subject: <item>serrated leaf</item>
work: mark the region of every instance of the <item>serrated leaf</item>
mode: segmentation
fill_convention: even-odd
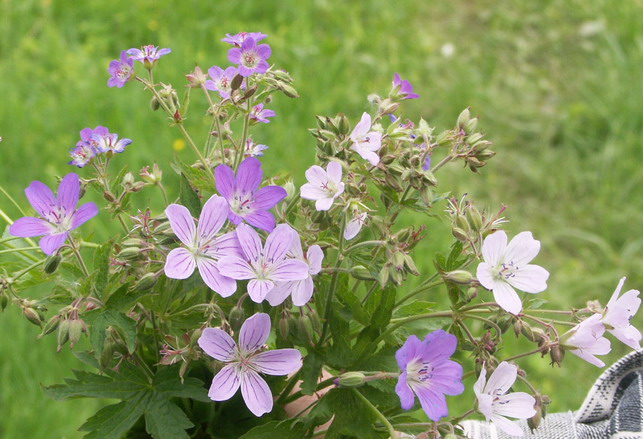
[[[167,398],[175,397],[188,398],[203,402],[211,402],[206,388],[201,380],[191,377],[186,377],[182,383],[178,373],[179,366],[169,367],[161,369],[159,373],[154,377],[154,387],[157,392]]]
[[[109,275],[110,259],[110,255],[112,247],[112,242],[111,239],[96,249],[94,253],[94,257],[93,261],[95,273],[93,281],[93,288],[99,298],[103,298],[108,281]]]
[[[436,304],[435,302],[421,301],[414,301],[406,305],[402,306],[395,311],[395,315],[398,317],[404,317],[413,315],[422,314],[434,308]]]
[[[97,360],[102,355],[106,337],[106,330],[110,327],[116,329],[122,337],[125,342],[129,352],[134,352],[137,332],[136,327],[136,322],[122,313],[108,308],[101,308],[83,314],[83,318],[90,326],[90,339],[94,348]]]
[[[258,426],[252,429],[238,439],[273,439],[277,437],[280,439],[301,439],[304,435],[306,431],[305,425],[299,419],[290,419],[282,421],[272,421]]]
[[[199,217],[201,209],[201,205],[200,200],[198,196],[194,191],[189,181],[184,173],[182,173],[180,183],[180,195],[179,197],[182,205],[186,207],[194,217]]]
[[[334,419],[325,436],[326,439],[343,439],[345,435],[361,439],[376,439],[387,437],[382,434],[374,431],[373,426],[375,420],[372,413],[357,396],[353,395],[354,389],[336,388],[328,392],[320,401],[310,414],[325,421],[334,415]]]
[[[66,379],[64,385],[53,385],[44,388],[45,393],[50,397],[56,400],[65,400],[71,398],[88,397],[101,398],[127,399],[132,397],[138,392],[144,389],[144,383],[137,382],[129,380],[115,381],[112,377],[81,371],[73,371],[76,379]]]
[[[129,291],[130,284],[126,283],[121,286],[110,294],[105,304],[105,307],[114,310],[124,312],[128,311],[142,296],[149,293],[149,291]]]
[[[302,381],[301,390],[304,395],[311,395],[315,392],[321,372],[323,363],[323,356],[319,353],[315,351],[310,351],[304,359],[301,374]]]
[[[153,398],[147,406],[145,414],[146,431],[155,439],[189,439],[189,436],[185,430],[194,426],[194,425],[180,408],[175,404],[166,399],[162,398]]]
[[[141,392],[131,399],[115,404],[104,407],[91,417],[78,430],[88,432],[84,439],[121,439],[134,425],[145,411],[149,400],[149,394]]]

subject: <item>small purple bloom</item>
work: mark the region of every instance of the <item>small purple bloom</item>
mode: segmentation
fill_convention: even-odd
[[[185,279],[191,276],[196,267],[207,286],[223,297],[228,297],[235,292],[237,286],[235,280],[221,274],[217,266],[217,261],[221,258],[228,255],[240,255],[239,243],[235,232],[231,232],[217,236],[226,220],[228,209],[227,202],[221,197],[214,195],[205,203],[200,216],[198,226],[194,226],[194,220],[186,207],[176,204],[169,205],[165,211],[173,231],[185,246],[174,249],[168,254],[164,270],[167,277],[175,279]]]
[[[218,91],[222,99],[228,99],[230,96],[232,91],[231,86],[232,79],[238,74],[238,68],[230,66],[224,70],[217,66],[213,66],[208,70],[208,74],[212,79],[205,82],[206,89],[214,91]]]
[[[242,396],[249,410],[256,416],[260,416],[271,411],[273,407],[273,398],[272,393],[268,385],[259,373],[277,376],[285,376],[300,369],[302,362],[301,353],[296,349],[281,349],[266,351],[261,351],[269,336],[271,329],[270,317],[264,313],[257,313],[245,321],[240,329],[238,346],[229,334],[218,328],[206,328],[197,343],[205,353],[219,361],[226,363],[213,379],[208,395],[213,401],[225,401],[231,398],[241,388]]]
[[[271,49],[269,45],[265,44],[257,45],[255,40],[248,36],[242,43],[240,47],[236,47],[229,50],[228,55],[228,59],[234,63],[239,64],[239,74],[244,77],[248,77],[254,73],[265,73],[269,67],[267,60],[271,55]]]
[[[120,60],[115,60],[111,61],[108,68],[108,72],[111,76],[108,81],[108,87],[114,87],[121,88],[130,80],[131,80],[134,73],[134,60],[127,55],[127,51],[122,51],[121,53]]]
[[[237,228],[237,235],[243,256],[226,256],[220,259],[217,266],[222,274],[237,280],[249,280],[247,289],[250,297],[255,303],[261,303],[273,288],[276,282],[297,281],[306,279],[309,275],[309,265],[302,260],[287,258],[287,253],[290,248],[294,236],[293,231],[288,225],[283,224],[275,227],[266,240],[264,246],[259,235],[252,227],[241,223]]]
[[[275,226],[274,216],[268,211],[287,196],[287,192],[281,186],[267,186],[259,189],[263,175],[260,161],[252,157],[245,159],[239,166],[236,176],[231,168],[226,165],[220,165],[215,169],[216,183],[217,190],[228,202],[230,209],[228,218],[235,225],[246,222],[253,226],[271,232]]]
[[[245,147],[244,154],[245,157],[256,157],[264,155],[263,151],[269,148],[268,146],[261,144],[256,144],[252,138],[248,137]]]
[[[264,104],[258,104],[251,110],[250,115],[250,119],[258,122],[267,123],[271,122],[266,118],[276,116],[276,113],[272,110],[268,109],[264,109]]]
[[[436,422],[448,415],[448,410],[445,395],[459,395],[465,390],[462,381],[463,370],[461,365],[449,359],[456,349],[457,345],[457,337],[442,330],[437,330],[427,335],[423,341],[414,335],[410,336],[402,347],[396,353],[397,362],[402,371],[399,377],[396,390],[404,410],[409,410],[413,407],[416,394],[419,399],[422,407],[430,419]]]
[[[24,217],[19,219],[11,225],[10,232],[13,236],[28,237],[44,236],[40,241],[40,246],[46,254],[53,255],[65,242],[70,231],[77,228],[98,214],[98,208],[94,202],[83,204],[80,208],[76,208],[80,198],[80,180],[77,174],[71,172],[63,178],[59,186],[56,198],[50,188],[40,181],[34,181],[25,189],[25,193],[31,205],[42,218]]]
[[[393,79],[394,94],[399,95],[403,99],[415,99],[421,96],[413,92],[413,87],[411,83],[407,80],[402,80],[399,74],[395,72],[394,81]]]
[[[165,48],[159,50],[157,46],[151,45],[141,46],[141,49],[132,48],[127,50],[127,54],[134,60],[142,62],[147,69],[151,69],[155,64],[161,56],[171,53],[171,49]]]
[[[128,138],[118,139],[118,134],[113,133],[101,134],[94,133],[92,136],[92,141],[95,142],[97,153],[122,153],[128,145],[132,143],[132,140]]]
[[[247,38],[252,38],[256,43],[263,39],[267,38],[267,35],[259,32],[241,32],[235,35],[231,34],[226,34],[226,37],[221,40],[221,41],[229,43],[234,45],[240,47]]]
[[[81,141],[77,143],[77,146],[70,151],[70,154],[72,159],[69,163],[70,165],[74,165],[81,168],[87,165],[96,155],[96,149],[89,144]]]

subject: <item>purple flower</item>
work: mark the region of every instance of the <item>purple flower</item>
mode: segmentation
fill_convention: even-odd
[[[269,148],[268,146],[261,144],[256,144],[252,138],[248,137],[245,147],[244,154],[245,157],[256,157],[264,155],[263,151]]]
[[[232,79],[238,74],[238,68],[230,66],[224,70],[217,66],[213,66],[208,70],[208,74],[212,79],[205,82],[206,89],[214,91],[218,91],[222,99],[228,99],[230,96],[232,91],[231,86]]]
[[[230,34],[226,34],[226,37],[221,40],[221,41],[229,43],[234,45],[240,47],[247,38],[252,38],[256,43],[263,39],[267,38],[267,35],[262,33],[256,32],[241,32],[234,35]]]
[[[280,349],[268,351],[260,351],[270,335],[271,327],[270,317],[264,313],[258,313],[244,321],[239,334],[239,345],[223,330],[216,328],[206,328],[198,341],[199,346],[206,354],[226,364],[213,379],[208,395],[213,401],[224,401],[230,399],[240,387],[243,399],[250,411],[256,416],[260,416],[271,411],[273,406],[273,398],[270,388],[259,373],[277,376],[283,376],[297,371],[301,366],[302,362],[301,353],[296,349]]]
[[[448,415],[448,410],[445,395],[460,395],[464,390],[462,379],[463,370],[461,365],[449,359],[457,347],[457,337],[442,330],[437,330],[427,335],[423,342],[414,335],[409,337],[403,346],[396,353],[397,362],[402,371],[399,377],[396,390],[404,410],[409,410],[413,407],[416,394],[419,399],[423,409],[431,420],[436,421]]]
[[[478,400],[478,408],[488,421],[492,422],[501,430],[510,435],[517,436],[523,436],[523,431],[517,424],[508,420],[505,416],[521,419],[528,419],[536,414],[534,407],[536,402],[533,396],[524,392],[517,392],[507,393],[517,379],[518,367],[506,362],[501,362],[493,372],[487,382],[486,377],[486,370],[483,365],[479,378],[474,386],[474,391]]]
[[[605,327],[601,321],[602,315],[597,313],[583,321],[569,331],[561,337],[561,346],[568,350],[573,354],[598,367],[604,367],[605,363],[594,356],[596,355],[607,355],[611,350],[611,344],[609,340],[603,336],[605,331]]]
[[[275,228],[270,234],[263,246],[259,234],[251,227],[241,223],[237,228],[237,235],[243,255],[239,256],[230,255],[219,259],[218,268],[222,274],[237,280],[249,280],[247,289],[249,295],[254,302],[261,303],[273,288],[276,282],[303,280],[309,276],[309,265],[302,260],[287,258],[287,254],[294,236],[293,231],[289,226],[283,224]]]
[[[104,134],[94,133],[91,137],[95,145],[96,149],[98,153],[122,153],[128,145],[132,143],[132,140],[128,138],[118,139],[118,134],[114,133],[108,133]]]
[[[228,255],[240,255],[239,243],[235,231],[217,236],[226,220],[228,208],[226,200],[214,194],[205,204],[200,215],[198,226],[195,227],[194,220],[186,207],[176,204],[169,205],[165,211],[173,231],[185,247],[173,249],[168,255],[164,270],[167,277],[175,279],[185,279],[191,276],[196,267],[207,286],[223,297],[228,297],[236,291],[236,281],[221,274],[217,266],[217,261],[221,258]]]
[[[276,113],[272,110],[268,109],[264,109],[264,104],[258,104],[251,110],[250,115],[250,119],[258,122],[267,123],[271,122],[266,118],[276,116]]]
[[[246,222],[253,226],[271,232],[275,226],[275,220],[269,210],[286,197],[287,193],[281,186],[269,186],[259,189],[263,175],[260,160],[251,157],[245,159],[240,165],[236,176],[231,168],[226,165],[220,165],[215,169],[216,183],[217,190],[228,202],[230,209],[228,218],[235,225]]]
[[[63,178],[59,186],[57,198],[53,193],[50,188],[40,181],[34,181],[25,189],[25,193],[31,205],[42,218],[24,217],[19,219],[11,225],[10,232],[13,236],[28,237],[44,236],[40,241],[41,248],[47,255],[53,255],[65,242],[70,231],[77,228],[98,214],[98,208],[94,202],[83,204],[80,208],[76,208],[80,198],[80,181],[78,175],[74,173],[70,173]]]
[[[380,158],[376,153],[381,147],[382,133],[370,131],[372,123],[370,115],[368,113],[364,112],[360,121],[354,128],[349,137],[354,144],[350,147],[359,154],[363,158],[368,161],[372,166],[376,166],[379,162]]]
[[[311,299],[314,289],[314,285],[312,276],[316,275],[321,271],[324,254],[319,245],[313,245],[309,247],[305,255],[304,255],[299,234],[289,226],[283,224],[283,227],[288,227],[293,235],[291,247],[288,252],[288,256],[298,260],[304,261],[308,266],[308,276],[302,280],[283,282],[277,282],[274,288],[267,294],[266,299],[272,306],[276,306],[284,302],[288,296],[292,297],[293,304],[296,306],[304,306]]]
[[[395,73],[393,84],[394,89],[393,94],[400,96],[403,99],[415,99],[421,96],[413,92],[413,87],[411,83],[407,80],[402,80],[399,74]]]
[[[635,350],[640,349],[641,334],[639,330],[631,324],[630,320],[637,312],[641,303],[641,299],[637,296],[641,293],[637,290],[629,290],[619,297],[622,288],[626,279],[624,276],[619,282],[617,287],[607,305],[602,321],[607,330],[619,340]]]
[[[70,155],[72,159],[69,163],[70,165],[74,165],[81,168],[87,165],[97,154],[96,149],[89,144],[84,142],[78,142],[76,147],[70,151]]]
[[[127,50],[127,54],[134,60],[142,62],[147,69],[151,69],[155,64],[161,56],[171,53],[171,49],[165,48],[159,50],[157,46],[151,45],[141,46],[141,49],[132,48]]]
[[[265,73],[269,67],[267,60],[271,55],[271,49],[269,45],[265,44],[257,45],[255,40],[251,37],[246,37],[241,44],[241,46],[230,49],[228,53],[228,59],[234,63],[239,64],[239,74],[244,77],[248,77],[254,73]]]
[[[128,57],[126,50],[121,52],[120,60],[115,60],[111,61],[108,68],[108,72],[111,76],[108,81],[108,87],[114,87],[121,88],[130,80],[131,80],[134,73],[134,60]]]

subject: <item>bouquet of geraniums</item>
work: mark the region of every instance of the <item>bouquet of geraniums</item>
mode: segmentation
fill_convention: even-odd
[[[464,109],[453,128],[437,134],[427,122],[404,120],[399,112],[402,102],[419,97],[411,84],[396,73],[388,96],[369,95],[370,110],[357,119],[341,115],[317,118],[318,126],[310,131],[317,141],[317,163],[305,172],[307,183],[298,188],[282,177],[264,178],[260,161],[267,147],[252,140],[251,132],[277,115],[268,107],[275,94],[298,97],[289,74],[270,65],[271,50],[262,33],[229,34],[225,39],[233,67],[212,66],[206,73],[198,67],[187,76],[187,87],[183,99],[172,85],[157,82],[152,73],[160,59],[171,52],[151,45],[121,52],[120,58],[110,63],[108,86],[120,88],[137,81],[151,93],[151,109],[163,111],[198,157],[192,165],[176,160],[169,165],[179,175],[177,188],[165,189],[159,164],[140,170],[140,179],[125,170],[110,169],[110,159],[133,142],[102,126],[82,130],[70,163],[81,169],[63,176],[56,193],[45,183],[34,181],[24,191],[35,213],[13,221],[1,242],[6,249],[1,280],[2,307],[9,303],[21,307],[25,318],[42,327],[42,333],[56,335],[60,350],[66,345],[96,372],[75,372],[66,384],[45,388],[55,400],[75,397],[113,398],[121,401],[105,406],[80,427],[87,438],[327,438],[461,437],[459,422],[477,412],[510,435],[523,431],[509,418],[526,419],[536,429],[550,399],[530,383],[518,360],[529,355],[549,355],[552,364],[561,364],[566,351],[602,368],[604,365],[596,356],[610,352],[606,331],[637,350],[642,335],[628,322],[639,306],[638,290],[622,294],[623,278],[606,306],[591,301],[583,308],[566,311],[542,309],[543,301],[531,295],[545,291],[549,272],[532,262],[541,246],[529,231],[510,238],[501,230],[503,207],[495,214],[476,208],[472,200],[452,196],[438,186],[437,172],[450,162],[459,162],[475,173],[495,154],[477,128],[477,119]],[[408,215],[428,214],[450,223],[453,245],[438,254],[415,254],[416,245],[425,238],[424,227],[402,227]],[[89,242],[80,236],[95,215],[111,216],[123,230],[104,243]],[[202,148],[184,126],[191,100],[192,111],[204,111],[211,121]],[[136,211],[129,204],[137,192],[157,190],[166,207],[161,211]],[[446,396],[461,395],[468,376],[476,397],[464,404],[471,410],[457,414],[450,413]],[[525,353],[506,357],[501,349],[506,334],[524,339]],[[51,293],[35,301],[24,296],[33,285],[49,282]],[[103,193],[104,206],[79,202],[86,190]],[[414,262],[418,257],[433,260],[434,271],[421,273]],[[195,92],[202,97],[200,109],[194,110]]]

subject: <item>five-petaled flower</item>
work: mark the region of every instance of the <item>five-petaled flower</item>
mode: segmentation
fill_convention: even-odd
[[[437,330],[427,335],[423,341],[414,335],[410,336],[402,347],[396,353],[397,362],[402,371],[395,389],[401,401],[401,405],[404,410],[409,410],[413,407],[415,399],[414,393],[419,398],[422,408],[431,420],[436,421],[448,415],[448,410],[445,395],[459,395],[465,390],[462,381],[463,369],[461,365],[450,359],[457,347],[457,337],[442,330]]]
[[[315,200],[315,206],[316,210],[321,211],[329,210],[335,199],[343,193],[344,189],[344,184],[342,181],[342,167],[340,163],[332,161],[327,164],[326,170],[319,166],[314,165],[308,169],[305,173],[308,183],[304,184],[300,189],[302,198],[310,200]]]
[[[364,112],[360,121],[354,128],[350,135],[350,139],[353,143],[351,149],[355,151],[363,158],[369,162],[372,166],[376,166],[379,163],[380,157],[375,153],[381,149],[382,133],[374,131],[370,131],[372,126],[371,117],[368,113]]]
[[[624,276],[619,282],[617,287],[614,292],[607,305],[603,316],[602,321],[607,330],[619,340],[635,350],[640,349],[641,334],[639,330],[631,324],[630,320],[637,312],[641,303],[641,299],[637,296],[641,293],[637,290],[629,290],[619,297],[622,288],[626,279]]]
[[[506,362],[501,362],[493,372],[487,382],[484,364],[477,381],[474,385],[474,391],[478,400],[478,410],[484,415],[487,420],[492,422],[500,429],[509,435],[520,436],[524,434],[521,428],[515,423],[509,420],[505,416],[520,419],[527,419],[537,414],[534,406],[536,402],[533,396],[524,392],[517,392],[507,393],[517,379],[518,367]]]
[[[400,98],[405,99],[415,99],[420,97],[420,95],[413,92],[413,87],[411,83],[407,80],[402,80],[399,74],[395,72],[394,81],[393,79],[394,94],[399,95]]]
[[[244,157],[258,157],[264,155],[263,151],[270,148],[263,144],[259,144],[255,143],[253,139],[249,136],[246,141],[244,152]]]
[[[367,220],[368,216],[367,212],[362,212],[356,211],[351,219],[347,224],[344,231],[344,239],[350,240],[356,237]]]
[[[611,350],[611,344],[609,340],[603,336],[605,331],[605,327],[601,321],[602,315],[597,313],[589,317],[561,336],[561,346],[573,354],[598,367],[604,367],[605,363],[594,356],[596,355],[607,355]]]
[[[119,60],[112,60],[109,65],[108,72],[111,76],[108,80],[108,87],[113,87],[122,88],[127,82],[131,80],[134,74],[134,60],[128,56],[127,51],[122,51]]]
[[[159,50],[157,46],[151,45],[141,46],[141,49],[133,48],[127,50],[127,54],[134,60],[139,61],[148,69],[152,68],[161,56],[171,53],[171,49],[165,48]]]
[[[228,54],[228,58],[231,62],[239,65],[239,74],[244,77],[248,77],[254,73],[265,73],[269,67],[267,60],[271,55],[271,49],[269,45],[265,44],[256,45],[256,40],[251,37],[246,37],[239,47],[235,47],[229,50]]]
[[[516,288],[528,293],[540,293],[547,288],[546,282],[549,276],[548,271],[539,266],[528,264],[539,253],[541,243],[533,238],[531,232],[522,232],[515,236],[507,246],[507,234],[503,231],[498,231],[485,238],[482,247],[483,262],[477,266],[477,277],[481,285],[488,289],[493,291],[494,297],[499,306],[510,313],[517,315],[522,309],[522,301],[514,289]]]
[[[282,349],[262,351],[271,331],[270,317],[264,313],[258,313],[247,319],[240,329],[238,345],[229,334],[218,328],[206,328],[198,341],[199,346],[207,355],[227,364],[214,376],[208,395],[213,401],[225,401],[229,399],[241,388],[242,396],[247,407],[256,416],[260,416],[271,411],[273,407],[273,398],[272,393],[268,385],[259,373],[277,376],[283,376],[295,372],[301,367],[302,361],[301,353],[296,349]]]
[[[290,249],[288,252],[288,256],[305,262],[308,266],[308,275],[305,279],[285,282],[277,282],[274,288],[267,294],[266,299],[271,306],[276,306],[284,302],[288,296],[292,296],[292,301],[295,306],[304,306],[311,299],[314,289],[314,283],[312,277],[316,275],[321,271],[324,254],[319,245],[313,245],[309,247],[305,255],[304,255],[299,234],[289,226],[285,225],[283,226],[288,227],[293,235]]]
[[[86,128],[80,131],[81,140],[77,143],[75,148],[70,151],[70,155],[72,159],[69,163],[70,165],[74,165],[81,168],[87,165],[99,152],[97,148],[97,140],[101,136],[109,134],[109,132],[107,128],[103,126],[98,126],[94,129]]]
[[[118,134],[114,133],[109,133],[103,134],[94,133],[92,136],[92,140],[98,153],[120,153],[124,152],[126,147],[132,143],[132,140],[128,138],[119,139]]]
[[[248,37],[253,39],[256,43],[263,39],[267,38],[267,35],[259,32],[241,32],[235,35],[231,34],[226,34],[226,37],[221,40],[221,41],[229,43],[234,45],[240,47],[242,44]]]
[[[13,236],[28,237],[44,236],[40,241],[40,246],[46,254],[53,255],[67,240],[70,231],[77,228],[98,214],[98,208],[94,202],[87,202],[77,209],[77,205],[80,198],[80,180],[77,174],[71,172],[63,178],[59,186],[57,196],[54,195],[50,188],[40,181],[34,181],[25,189],[25,193],[31,205],[42,218],[28,217],[20,218],[12,224],[9,231]]]
[[[263,123],[267,123],[271,122],[266,118],[277,116],[274,110],[268,109],[264,109],[264,104],[259,104],[254,106],[250,113],[250,120]]]
[[[245,224],[240,224],[236,231],[242,252],[242,256],[236,255],[226,256],[220,259],[217,266],[222,274],[237,280],[249,280],[247,288],[248,294],[254,302],[261,303],[277,282],[305,280],[309,275],[309,265],[301,259],[287,258],[287,253],[291,246],[293,238],[299,239],[298,235],[287,225],[283,224],[275,227],[266,240],[265,245],[262,244],[260,235],[251,227]]]
[[[267,186],[259,189],[263,175],[260,161],[253,157],[248,157],[240,164],[236,176],[231,168],[226,165],[219,165],[215,170],[217,191],[227,200],[230,209],[228,218],[235,225],[246,222],[255,227],[271,232],[275,226],[274,216],[268,211],[287,196],[287,192],[281,186]]]
[[[220,67],[214,66],[207,70],[211,79],[204,82],[206,89],[218,92],[222,99],[229,99],[232,92],[231,84],[233,79],[238,73],[238,68],[232,66],[228,67],[224,70]]]
[[[236,291],[236,281],[221,274],[217,266],[217,261],[221,258],[228,255],[240,255],[239,243],[235,232],[217,235],[226,221],[228,208],[227,203],[222,197],[214,195],[205,203],[199,219],[198,226],[195,227],[194,220],[187,208],[181,205],[175,204],[169,205],[165,211],[173,231],[185,247],[174,248],[168,255],[164,269],[166,276],[175,279],[185,279],[191,276],[196,267],[205,283],[213,290],[225,298],[231,295]]]

